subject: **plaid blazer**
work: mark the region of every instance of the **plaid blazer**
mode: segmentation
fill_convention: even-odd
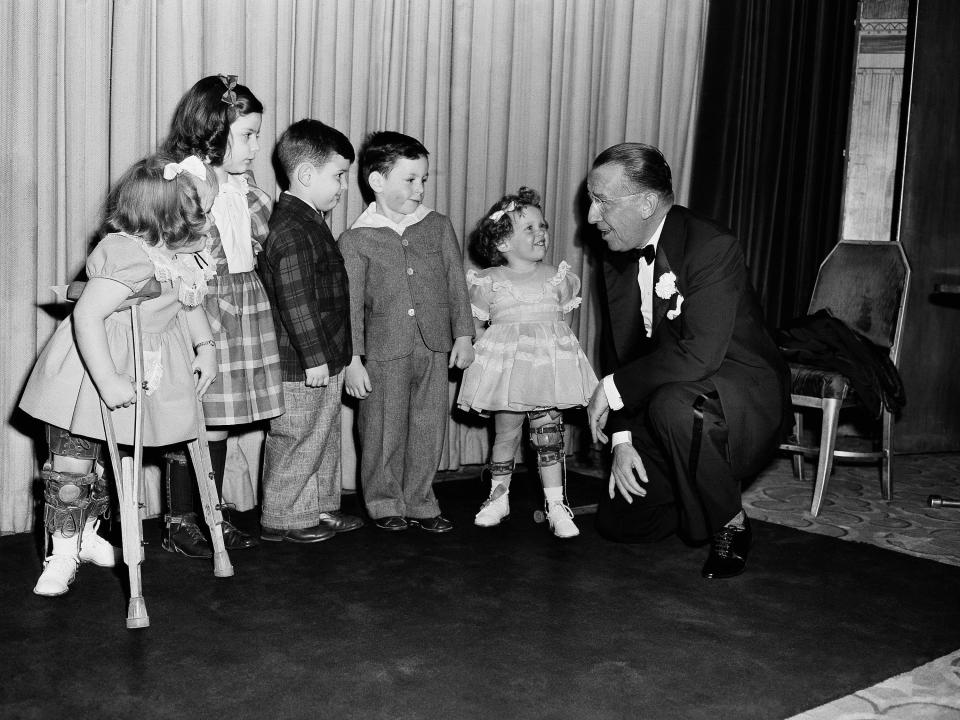
[[[348,282],[343,257],[322,215],[296,197],[284,191],[276,203],[269,222],[269,232],[259,259],[259,271],[271,303],[277,332],[283,381],[303,382],[305,370],[327,363],[330,375],[336,374],[348,364],[352,355]]]

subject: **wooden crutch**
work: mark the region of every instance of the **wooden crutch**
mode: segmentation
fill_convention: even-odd
[[[128,606],[127,627],[131,629],[149,627],[149,621],[142,592],[140,566],[144,558],[141,521],[139,513],[142,482],[143,364],[140,330],[139,304],[145,300],[158,297],[162,290],[157,280],[149,280],[139,292],[127,298],[119,309],[129,308],[131,316],[132,342],[134,357],[134,379],[136,399],[134,414],[134,458],[120,458],[111,411],[101,399],[101,414],[120,510],[124,562],[128,567],[130,586],[130,600]],[[61,285],[53,289],[68,301],[78,301],[86,284],[82,281],[76,281],[67,286],[64,293]]]
[[[230,577],[235,573],[225,547],[222,530],[222,515],[219,495],[216,488],[206,435],[202,403],[197,396],[197,415],[198,423],[196,439],[187,444],[198,487],[205,519],[209,529],[213,551],[214,575],[218,577]]]
[[[101,399],[101,411],[106,439],[114,475],[120,513],[124,562],[128,568],[130,591],[126,624],[128,629],[146,628],[150,625],[142,592],[141,565],[144,559],[142,529],[140,517],[140,496],[142,487],[143,423],[143,361],[140,332],[139,304],[145,297],[130,297],[127,302],[131,316],[132,340],[134,359],[134,381],[136,397],[134,413],[133,458],[127,457],[120,459],[111,411]]]

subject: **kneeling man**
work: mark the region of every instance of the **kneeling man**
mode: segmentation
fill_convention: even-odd
[[[670,169],[659,149],[638,143],[625,143],[606,149],[595,160],[587,182],[590,205],[588,220],[599,230],[609,250],[604,265],[604,311],[612,373],[606,376],[591,398],[587,413],[595,441],[613,440],[613,457],[608,492],[599,503],[596,523],[603,537],[620,542],[654,542],[677,531],[688,543],[712,543],[702,574],[707,578],[733,577],[743,571],[753,535],[741,504],[740,481],[757,473],[768,463],[790,421],[789,372],[765,324],[737,239],[728,231],[674,203]]]

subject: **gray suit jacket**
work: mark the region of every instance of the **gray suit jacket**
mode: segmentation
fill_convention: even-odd
[[[465,280],[462,257],[456,236],[448,217],[432,211],[421,221],[405,229],[402,237],[390,228],[357,227],[347,230],[340,237],[339,243],[348,273],[354,353],[372,360],[384,361],[405,357],[411,353],[418,334],[430,350],[448,353],[455,337],[474,335],[474,329]]]

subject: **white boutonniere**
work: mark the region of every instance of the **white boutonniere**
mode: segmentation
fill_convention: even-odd
[[[656,295],[660,298],[669,302],[668,309],[666,315],[669,320],[673,320],[681,314],[681,308],[684,298],[678,290],[676,283],[676,275],[672,272],[664,272],[657,281],[655,288]]]

